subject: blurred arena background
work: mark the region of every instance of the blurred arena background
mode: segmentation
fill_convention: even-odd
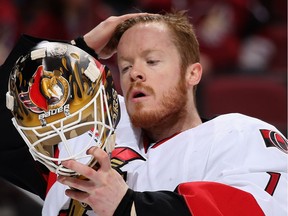
[[[104,0],[0,0],[0,65],[4,62],[19,36],[23,33],[45,38],[69,40],[84,34],[103,20],[112,15],[141,11],[150,12],[160,12],[169,11],[173,8],[179,10],[188,10],[192,22],[195,26],[196,31],[200,43],[201,61],[204,67],[204,76],[203,81],[198,90],[198,105],[200,114],[205,117],[210,117],[229,112],[239,112],[260,118],[275,125],[287,136],[287,0],[138,0],[124,0],[120,1]],[[14,186],[0,177],[0,216],[41,215],[42,200]],[[114,57],[103,62],[110,67],[117,85],[117,90],[121,93],[118,83],[117,68]],[[9,132],[5,131],[5,125],[1,125],[2,136],[9,137]],[[3,110],[1,110],[0,118],[3,118]],[[0,99],[5,100],[2,95]]]

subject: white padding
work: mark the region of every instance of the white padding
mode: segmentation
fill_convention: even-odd
[[[46,48],[42,48],[40,49],[39,49],[31,51],[31,59],[33,60],[41,58],[44,58],[46,55]]]
[[[90,62],[87,68],[84,72],[85,75],[93,82],[95,82],[97,78],[98,78],[100,74],[100,70],[98,69],[96,65],[91,62]]]
[[[10,96],[10,92],[7,92],[6,95],[6,106],[9,110],[13,111],[14,107],[14,98],[11,94]]]

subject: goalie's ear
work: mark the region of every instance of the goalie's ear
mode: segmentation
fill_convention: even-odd
[[[197,62],[189,65],[186,70],[186,82],[188,86],[193,86],[197,85],[200,81],[202,76],[202,66],[201,64]]]

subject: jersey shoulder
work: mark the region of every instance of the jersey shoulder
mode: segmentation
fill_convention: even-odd
[[[228,142],[222,142],[225,143],[233,143],[233,146],[238,145],[248,149],[258,147],[266,149],[270,149],[270,147],[276,147],[283,152],[287,154],[288,152],[288,143],[287,139],[276,127],[271,124],[257,118],[256,118],[238,113],[231,113],[222,115],[210,120],[210,125],[212,125],[212,132],[219,139],[231,140]],[[255,143],[252,145],[250,144]]]
[[[253,130],[258,129],[264,129],[264,128],[272,130],[278,130],[275,126],[258,118],[239,113],[228,113],[230,114],[226,114],[220,115],[211,120],[214,124],[217,124],[217,126],[222,126],[222,130],[224,128],[230,128],[241,130],[249,130],[251,127]]]

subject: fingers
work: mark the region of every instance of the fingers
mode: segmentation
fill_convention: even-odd
[[[62,165],[69,169],[70,169],[81,175],[85,176],[85,177],[90,179],[94,177],[95,173],[94,175],[95,170],[94,170],[90,167],[86,165],[81,163],[74,160],[67,160],[62,162]]]
[[[86,153],[92,155],[95,159],[100,165],[100,167],[97,171],[90,167],[86,165],[80,163],[74,160],[63,161],[62,164],[69,169],[73,170],[86,178],[87,179],[82,179],[73,177],[65,176],[59,176],[58,179],[59,182],[71,188],[66,190],[65,193],[67,196],[71,198],[87,204],[95,211],[97,215],[101,215],[100,213],[104,211],[108,211],[110,213],[107,215],[112,215],[115,210],[128,190],[128,186],[120,174],[116,170],[112,169],[110,163],[110,159],[107,153],[103,150],[97,147],[92,147]]]
[[[92,147],[86,152],[91,155],[92,155],[99,164],[101,168],[102,171],[107,171],[111,168],[110,159],[109,155],[103,150],[97,147]]]
[[[140,16],[147,15],[150,13],[129,13],[131,14],[127,14],[120,16],[120,22],[119,23],[124,21],[130,18]]]
[[[87,180],[79,179],[75,177],[61,176],[59,176],[57,180],[61,183],[66,185],[71,188],[69,194],[75,192],[80,192],[85,193],[90,191],[95,187],[95,183],[91,181]]]
[[[98,53],[99,57],[103,59],[106,59],[112,56],[115,52],[115,50],[103,51],[103,49],[106,45],[110,39],[117,25],[126,20],[133,17],[138,16],[146,15],[149,13],[130,13],[132,14],[127,14],[119,16],[112,16],[108,18],[99,24],[90,31],[84,35],[84,39],[87,45],[95,50],[96,53]]]
[[[74,160],[68,160],[62,162],[62,165],[69,169],[70,169],[83,176],[89,179],[98,179],[98,176],[96,170],[94,169],[93,168],[81,163]],[[91,154],[98,163],[100,168],[97,170],[101,170],[101,172],[106,172],[110,170],[111,169],[110,158],[108,154],[103,150],[97,147],[92,147],[86,152],[89,154]],[[69,186],[74,187],[73,185],[69,185]],[[82,190],[79,188],[78,188],[78,189]]]
[[[89,194],[85,192],[73,190],[74,189],[67,189],[65,192],[66,195],[71,198],[77,200],[81,202],[87,202],[85,201],[89,198]]]

